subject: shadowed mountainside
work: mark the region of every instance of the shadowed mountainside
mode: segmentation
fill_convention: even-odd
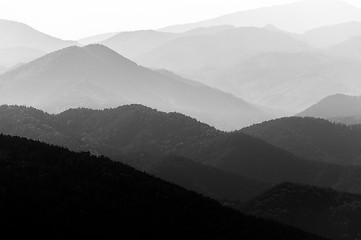
[[[252,239],[321,239],[310,234],[269,221],[246,216],[228,208],[222,207],[219,203],[174,185],[150,176],[120,163],[115,162],[103,157],[95,157],[85,153],[75,153],[62,148],[20,138],[0,135],[0,176],[1,182],[0,199],[2,234],[10,234],[14,237],[35,237],[39,239],[48,239],[49,235],[54,236],[59,239],[68,237],[114,239],[115,237],[130,236],[137,238],[148,237],[162,239],[178,239],[206,237],[210,239],[237,239],[241,238]],[[163,228],[160,232],[159,225]]]
[[[300,185],[289,183],[284,183],[269,190],[252,200],[245,205],[239,208],[243,211],[249,214],[281,222],[282,223],[300,228],[307,231],[332,239],[343,240],[352,240],[360,238],[361,233],[359,226],[361,219],[361,196],[342,192],[338,192],[330,189],[324,189],[312,186]]]

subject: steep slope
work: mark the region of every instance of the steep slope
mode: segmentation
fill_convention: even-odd
[[[290,152],[300,157],[318,161],[332,162],[345,165],[361,163],[361,151],[360,147],[361,141],[361,128],[357,127],[348,127],[344,125],[334,124],[328,121],[322,119],[306,118],[292,117],[273,120],[258,124],[242,129],[242,132],[261,139]]]
[[[28,48],[36,49],[45,52],[49,52],[53,51],[76,44],[74,41],[66,41],[47,35],[36,30],[22,23],[12,21],[4,20],[0,20],[0,49],[5,48],[23,47]]]
[[[349,116],[357,116],[361,115],[361,97],[353,96],[349,96],[341,94],[335,94],[337,95],[332,95],[325,98],[298,114],[298,116],[304,116],[322,118],[346,117]]]
[[[206,83],[209,85],[231,93],[236,96],[241,96],[248,101],[256,104],[283,109],[296,113],[301,111],[318,101],[330,95],[339,93],[348,94],[359,94],[361,90],[359,82],[359,77],[361,74],[361,62],[354,59],[347,59],[335,57],[318,51],[305,51],[307,52],[289,53],[266,53],[260,54],[241,63],[233,67],[221,69],[220,71],[208,73],[207,72],[199,74],[193,78]]]
[[[131,156],[126,163],[143,170],[151,171],[158,168],[162,156],[172,154],[229,172],[260,181],[278,183],[286,181],[303,183],[331,187],[341,190],[360,193],[361,189],[358,183],[361,178],[361,168],[357,167],[345,166],[303,160],[285,151],[263,141],[239,132],[227,133],[221,132],[207,125],[180,114],[160,112],[140,105],[130,105],[112,109],[103,110],[75,109],[67,111],[57,115],[50,115],[32,108],[5,106],[0,107],[0,132],[7,134],[27,137],[66,147],[78,151],[89,151],[98,155],[105,155],[115,160],[124,161],[123,155]],[[187,162],[181,168],[187,168]],[[211,189],[205,185],[206,189]]]
[[[334,0],[305,0],[283,5],[236,12],[234,13],[203,21],[194,23],[166,27],[161,29],[161,31],[172,32],[183,32],[194,28],[228,24],[236,26],[249,26],[262,27],[268,24],[272,24],[287,31],[301,33],[314,28],[346,22],[353,21],[361,21],[361,10],[342,1]]]
[[[197,72],[203,71],[207,72],[211,72],[221,68],[234,65],[259,53],[271,51],[290,52],[296,52],[311,49],[308,45],[291,37],[287,34],[278,32],[271,31],[261,28],[243,27],[222,31],[218,33],[210,35],[197,35],[175,39],[162,46],[136,58],[137,62],[149,67],[158,68],[164,68],[173,71],[178,72],[192,76],[196,76]]]
[[[140,66],[102,45],[89,45],[82,48],[74,46],[54,52],[0,76],[0,103],[17,104],[37,107],[50,112],[59,112],[72,107],[83,107],[96,108],[113,107],[129,103],[137,103],[146,105],[166,111],[177,111],[190,115],[225,130],[236,129],[271,117],[252,105],[231,95],[203,85],[195,86],[178,80],[174,77],[167,76]]]
[[[305,41],[309,44],[316,47],[325,48],[341,43],[347,40],[352,37],[361,35],[361,22],[353,21],[351,22],[341,23],[336,25],[326,26],[314,29],[309,30],[300,36],[301,39]]]
[[[253,239],[321,239],[312,235],[290,227],[286,227],[269,221],[248,217],[230,209],[223,207],[216,202],[145,174],[122,164],[113,162],[103,157],[98,158],[91,156],[87,153],[74,153],[65,149],[19,138],[0,135],[0,173],[1,183],[0,202],[2,230],[3,234],[11,233],[12,237],[33,237],[44,239],[53,236],[60,238],[72,237],[81,238],[94,238],[111,239],[127,236],[138,238],[150,237],[160,239],[172,238],[178,239],[206,237],[212,239],[236,239],[240,238]],[[161,232],[158,226],[162,226]]]
[[[278,221],[282,223],[297,227],[302,229],[331,239],[346,240],[351,240],[358,239],[361,235],[359,224],[361,220],[361,213],[360,209],[361,203],[361,196],[317,187],[286,183],[277,186],[257,197],[240,209],[249,214]]]

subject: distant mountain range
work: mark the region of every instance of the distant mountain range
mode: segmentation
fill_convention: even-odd
[[[307,31],[303,34],[297,36],[297,37],[311,45],[317,47],[322,48],[326,48],[343,42],[353,37],[361,35],[361,21],[352,21],[350,22],[346,22],[333,25],[318,27],[320,28],[311,29]],[[297,35],[292,35],[295,36]]]
[[[296,115],[303,116],[321,118],[327,119],[331,118],[361,116],[361,97],[357,96],[350,96],[342,94],[335,94],[337,95],[332,95],[325,98]]]
[[[266,113],[259,108],[231,95],[192,81],[150,70],[140,66],[102,45],[89,45],[83,48],[74,46],[54,52],[6,73],[0,77],[0,103],[34,106],[53,113],[57,113],[70,108],[82,107],[95,108],[114,107],[128,103],[137,103],[142,104],[166,111],[176,111],[184,113],[222,129],[234,129],[267,119],[271,118],[272,114]]]
[[[158,68],[165,68],[169,70],[195,76],[197,72],[206,72],[213,71],[227,67],[232,66],[260,53],[267,52],[298,52],[312,49],[305,43],[291,37],[287,34],[278,32],[271,31],[261,28],[244,27],[242,28],[235,28],[219,32],[215,34],[207,35],[195,35],[176,39],[137,58],[137,62],[149,67]]]
[[[133,57],[139,55],[134,61],[151,68],[163,68],[211,86],[233,94],[255,104],[276,108],[290,112],[296,113],[308,107],[315,102],[327,96],[338,93],[351,94],[359,94],[361,91],[358,77],[361,73],[361,60],[346,54],[340,55],[334,50],[335,46],[320,50],[307,44],[306,42],[312,43],[313,35],[320,39],[322,35],[327,40],[329,34],[346,29],[339,39],[329,38],[339,42],[350,36],[357,35],[361,24],[353,22],[326,28],[315,29],[302,35],[288,33],[269,26],[264,28],[251,28],[247,27],[227,29],[213,34],[178,37],[174,34],[162,32],[160,36],[168,36],[163,45],[149,46],[150,51],[142,55],[138,52],[129,54]],[[357,52],[357,48],[351,48],[349,52]],[[329,45],[334,43],[329,42],[323,45]],[[154,31],[153,34],[159,36]]]
[[[339,240],[347,240],[358,239],[361,235],[359,224],[361,220],[361,196],[347,193],[334,191],[334,190],[288,183],[284,183],[275,187],[255,198],[243,206],[238,207],[246,213],[260,217],[275,220],[288,225],[294,226],[309,232],[332,239]]]
[[[205,27],[228,24],[233,25],[238,27],[243,26],[247,26],[262,27],[269,24],[272,24],[287,31],[301,33],[311,29],[351,21],[361,21],[361,10],[345,2],[336,0],[305,0],[293,3],[270,7],[241,11],[226,15],[220,16],[216,18],[194,23],[171,26],[160,29],[161,31],[172,32],[184,32],[188,30],[201,27]]]
[[[25,24],[17,22],[5,20],[0,20],[0,65],[6,65],[10,67],[19,63],[24,63],[39,57],[47,53],[66,47],[77,44],[75,41],[67,41],[56,38],[40,32]]]

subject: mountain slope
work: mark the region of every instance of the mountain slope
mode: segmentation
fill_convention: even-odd
[[[301,33],[314,28],[346,22],[353,21],[361,21],[361,10],[342,1],[334,0],[306,0],[283,5],[242,11],[199,22],[181,25],[170,26],[161,29],[161,31],[172,32],[183,32],[194,28],[228,24],[236,26],[249,26],[262,27],[268,24],[272,24],[287,31]]]
[[[352,37],[361,35],[361,22],[353,21],[351,22],[347,22],[329,26],[326,26],[314,29],[309,30],[300,36],[301,39],[305,41],[312,46],[323,48],[326,48],[343,42],[347,40]]]
[[[190,115],[208,123],[223,129],[236,129],[252,123],[261,121],[270,117],[256,107],[242,100],[231,95],[203,85],[195,86],[170,76],[144,68],[125,58],[103,45],[89,45],[82,48],[74,46],[54,52],[0,76],[0,103],[17,104],[37,107],[50,112],[59,112],[72,107],[83,107],[96,108],[113,107],[129,103],[137,103],[146,105],[166,111],[177,111]]]
[[[57,115],[50,115],[31,108],[4,106],[0,107],[0,132],[7,134],[27,137],[66,147],[76,151],[89,151],[98,155],[104,155],[116,160],[124,161],[123,156],[131,156],[126,163],[139,169],[146,170],[150,172],[161,164],[162,156],[173,154],[216,168],[262,182],[280,183],[285,181],[330,187],[345,191],[361,193],[360,184],[361,168],[352,166],[340,166],[326,163],[306,161],[263,141],[239,132],[227,133],[219,131],[207,125],[180,114],[159,112],[153,109],[138,105],[121,106],[116,109],[99,110],[79,109],[69,110]],[[189,164],[185,163],[179,167],[185,169]],[[204,168],[198,171],[208,171]]]
[[[276,108],[283,109],[296,113],[301,111],[323,98],[330,95],[339,93],[348,94],[358,94],[361,90],[359,81],[361,61],[353,59],[348,59],[335,57],[331,55],[316,51],[307,51],[303,52],[285,53],[275,52],[263,53],[249,59],[230,68],[225,68],[215,72],[200,74],[194,78],[209,85],[243,98],[253,103]]]
[[[167,33],[150,30],[141,30],[143,31],[126,32],[122,32],[115,35],[101,42],[104,45],[112,49],[125,57],[133,60],[137,57],[156,48],[161,46],[174,38],[178,37],[178,34]]]
[[[0,135],[0,163],[1,178],[0,207],[2,213],[0,219],[2,226],[3,234],[11,233],[13,237],[33,236],[39,239],[47,238],[52,235],[58,238],[73,237],[79,238],[100,237],[104,239],[112,239],[130,235],[136,238],[151,237],[162,239],[168,238],[181,239],[192,237],[206,237],[212,239],[233,239],[237,238],[256,239],[262,239],[266,237],[270,239],[321,239],[293,228],[283,226],[269,221],[248,217],[230,209],[223,207],[216,202],[145,174],[122,164],[113,162],[103,157],[98,158],[85,153],[74,153],[65,149],[19,138]],[[159,226],[165,229],[159,232]],[[14,231],[20,227],[21,231]]]
[[[242,132],[252,135],[290,152],[300,157],[318,161],[331,162],[344,165],[355,164],[360,164],[361,156],[361,151],[360,147],[361,141],[361,129],[358,127],[348,127],[343,125],[335,124],[322,119],[306,118],[292,117],[273,120],[258,124],[242,129]]]
[[[290,52],[296,52],[311,49],[308,45],[301,41],[295,39],[284,33],[271,31],[261,28],[244,27],[242,28],[236,28],[219,32],[215,34],[207,35],[197,35],[175,39],[158,48],[151,51],[137,58],[137,62],[146,66],[156,68],[164,68],[173,71],[178,72],[192,76],[196,76],[199,71],[211,72],[223,67],[232,66],[259,53],[271,51]]]
[[[358,239],[361,235],[359,224],[361,220],[361,213],[360,209],[361,203],[361,196],[353,194],[338,192],[333,190],[287,183],[277,186],[260,195],[241,208],[245,213],[278,221],[282,223],[297,227],[310,232],[332,239],[349,240]]]
[[[298,114],[298,116],[304,116],[322,118],[333,118],[338,117],[357,116],[361,115],[361,97],[353,96],[349,96],[341,94],[335,94],[337,95],[332,95],[325,98]]]
[[[74,41],[66,41],[47,35],[36,30],[22,23],[12,21],[4,20],[0,20],[0,49],[5,48],[22,47],[36,49],[45,52],[49,52],[53,51],[76,44]]]
[[[158,48],[175,39],[198,35],[209,35],[235,28],[230,25],[222,25],[220,26],[216,26],[201,28],[192,29],[186,32],[177,34],[151,30],[144,30],[128,32],[121,32],[101,41],[100,43],[114,50],[120,54],[132,60],[134,60],[138,57]],[[102,37],[103,35],[98,36]]]

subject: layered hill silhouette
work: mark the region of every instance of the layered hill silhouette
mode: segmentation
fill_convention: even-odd
[[[76,109],[69,110],[57,115],[50,115],[36,109],[12,106],[1,106],[0,111],[0,132],[5,134],[21,136],[57,145],[64,146],[76,151],[89,151],[98,155],[104,155],[116,160],[123,161],[139,169],[162,174],[166,177],[170,175],[159,170],[164,168],[174,172],[176,168],[185,174],[178,174],[186,178],[178,180],[180,185],[182,181],[193,181],[186,186],[196,190],[193,183],[198,183],[204,186],[209,195],[223,196],[221,191],[212,189],[212,178],[219,179],[219,183],[238,178],[229,174],[226,178],[219,177],[227,172],[253,179],[257,181],[241,181],[238,186],[248,183],[258,187],[248,197],[264,189],[262,182],[279,183],[287,181],[329,187],[345,191],[360,193],[361,189],[359,184],[361,173],[361,168],[354,166],[343,166],[327,163],[308,161],[297,157],[288,152],[263,141],[240,132],[225,133],[217,130],[192,118],[176,113],[166,113],[138,105],[128,105],[113,109],[102,110]],[[203,175],[203,179],[194,182],[187,170],[193,164],[189,160],[195,161],[199,177]],[[181,157],[179,162],[176,157],[165,161],[161,159],[170,155],[176,155]],[[246,199],[247,197],[239,195],[238,198]],[[203,165],[212,167],[209,171]],[[171,174],[174,178],[169,180],[174,180],[178,176]],[[214,172],[215,168],[223,172]],[[243,188],[245,193],[250,189]],[[208,171],[207,175],[201,173]],[[184,158],[189,161],[184,162]]]
[[[60,112],[70,108],[82,107],[95,108],[114,107],[128,103],[139,103],[166,111],[178,111],[197,118],[222,129],[235,129],[272,117],[259,108],[231,95],[203,85],[194,83],[189,80],[180,82],[179,78],[153,71],[138,65],[104,46],[100,45],[89,45],[85,47],[70,47],[54,52],[6,73],[0,77],[1,103],[33,106],[54,113]]]
[[[342,94],[337,94],[328,96],[305,110],[296,115],[299,116],[303,116],[321,118],[327,119],[332,118],[361,116],[361,97],[357,96],[350,96]]]
[[[301,33],[314,28],[346,22],[353,21],[361,21],[361,10],[345,2],[336,0],[306,0],[293,3],[275,6],[242,11],[236,12],[231,14],[220,16],[216,18],[194,23],[171,26],[163,28],[160,31],[175,32],[183,32],[195,28],[219,25],[228,24],[233,25],[238,27],[243,26],[249,26],[262,27],[269,24],[272,24],[287,31]],[[299,21],[294,21],[293,19],[297,19]]]
[[[302,111],[311,105],[330,95],[339,93],[348,94],[356,94],[360,92],[359,79],[361,62],[357,60],[353,59],[338,58],[326,53],[317,51],[306,51],[290,53],[274,52],[263,53],[246,60],[232,67],[224,68],[218,71],[198,75],[201,79],[198,81],[205,81],[210,85],[231,93],[236,96],[241,95],[246,100],[256,104],[283,109],[296,113]]]
[[[41,51],[48,52],[54,51],[62,48],[70,46],[76,43],[73,41],[65,41],[48,35],[40,32],[25,24],[18,22],[11,21],[7,20],[0,20],[0,48],[2,49],[6,48],[23,47],[37,49]]]
[[[330,239],[347,240],[358,239],[361,235],[359,224],[361,220],[361,213],[360,209],[361,203],[361,196],[312,186],[301,185],[288,183],[284,183],[273,188],[252,200],[245,205],[239,208],[245,212],[256,216],[275,220],[288,225],[294,226]]]
[[[300,112],[314,103],[327,96],[339,93],[348,94],[357,94],[361,91],[358,77],[361,73],[361,61],[356,58],[346,57],[335,53],[332,47],[326,50],[320,50],[312,47],[306,43],[310,35],[325,36],[322,38],[328,39],[331,33],[345,31],[343,39],[352,34],[358,34],[351,29],[347,34],[348,26],[354,24],[359,27],[359,23],[348,23],[340,26],[335,26],[330,30],[316,29],[302,35],[291,34],[268,26],[261,28],[253,28],[247,27],[233,28],[213,34],[192,36],[173,39],[160,47],[154,49],[136,58],[136,62],[151,68],[164,68],[234,95],[258,105],[276,108],[294,113]],[[357,53],[357,48],[349,51]]]
[[[0,64],[5,66],[11,67],[20,63],[24,63],[33,60],[50,52],[70,46],[77,43],[74,41],[68,41],[56,38],[41,32],[23,23],[13,21],[5,20],[0,20]]]
[[[285,33],[272,31],[262,28],[243,27],[241,28],[235,28],[223,31],[213,34],[194,35],[189,37],[177,38],[137,58],[136,61],[146,66],[156,68],[162,68],[196,77],[198,72],[211,72],[224,67],[232,66],[244,60],[263,52],[275,51],[280,52],[296,52],[306,50],[311,48],[305,43],[292,37]]]
[[[150,176],[120,163],[116,163],[104,157],[95,157],[87,153],[75,153],[62,148],[20,138],[1,135],[0,177],[1,181],[0,201],[2,232],[16,237],[35,237],[39,239],[44,239],[53,236],[60,238],[64,237],[113,239],[124,236],[131,236],[135,238],[141,238],[148,237],[162,239],[180,239],[198,237],[206,237],[212,239],[233,239],[237,238],[256,239],[322,239],[305,232],[269,221],[246,216],[236,211],[223,207],[219,203],[174,185]]]
[[[361,35],[361,21],[352,21],[350,22],[341,23],[334,25],[324,26],[306,31],[306,32],[298,37],[312,46],[321,48],[325,48],[333,46],[341,43],[348,40],[353,37]]]
[[[218,33],[227,30],[233,29],[234,27],[230,25],[222,25],[220,26],[202,27],[200,28],[192,29],[183,33],[168,33],[159,31],[151,30],[144,30],[128,32],[121,32],[103,40],[100,43],[116,51],[120,54],[132,60],[162,46],[175,39],[199,35],[210,35]],[[84,41],[80,41],[81,43]]]
[[[361,141],[361,128],[357,126],[351,127],[332,123],[326,120],[311,118],[292,117],[288,118],[283,118],[269,121],[258,124],[242,129],[242,132],[246,133],[261,139],[290,152],[300,157],[317,161],[331,162],[344,165],[360,164],[361,156],[361,151],[360,147]]]

